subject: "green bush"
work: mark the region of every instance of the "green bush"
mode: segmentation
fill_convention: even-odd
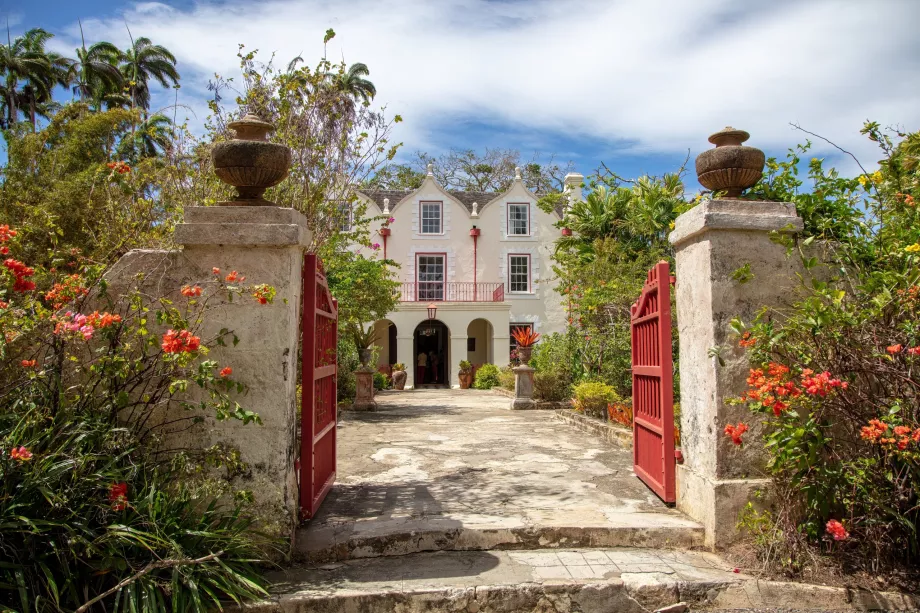
[[[375,372],[373,378],[373,383],[375,390],[381,390],[386,389],[390,386],[390,381],[386,375],[380,372]]]
[[[500,381],[499,377],[500,373],[499,369],[495,364],[485,363],[476,372],[475,379],[473,385],[474,389],[487,390],[499,385]]]
[[[350,402],[355,398],[356,390],[356,380],[353,372],[360,366],[360,362],[357,350],[353,342],[345,334],[339,337],[337,344],[337,363],[338,367],[337,386],[337,400],[340,402]]]
[[[622,401],[612,386],[602,382],[592,381],[586,381],[575,386],[573,392],[575,400],[575,408],[589,416],[607,419],[607,405],[612,402],[618,401]]]
[[[513,391],[515,387],[515,374],[510,366],[503,366],[499,372],[499,386],[505,389]]]
[[[558,402],[566,400],[570,398],[570,384],[567,380],[565,375],[559,371],[551,370],[549,371],[537,371],[534,376],[534,394],[537,399],[547,401]]]
[[[469,371],[472,367],[471,363],[467,360],[460,360],[459,365],[460,371]]]

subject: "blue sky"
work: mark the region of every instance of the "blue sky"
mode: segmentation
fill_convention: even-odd
[[[174,51],[183,77],[180,102],[189,106],[192,126],[203,122],[208,81],[215,72],[228,76],[235,73],[237,43],[258,49],[264,58],[274,51],[283,63],[295,55],[319,58],[325,29],[332,26],[338,34],[329,47],[329,57],[368,63],[378,91],[377,102],[406,118],[396,134],[407,156],[417,149],[436,154],[451,147],[480,149],[486,146],[520,149],[524,157],[555,155],[587,175],[602,161],[625,177],[674,170],[686,157],[709,147],[706,136],[728,124],[750,131],[749,143],[777,156],[806,137],[789,126],[794,121],[852,151],[870,168],[879,155],[858,132],[865,119],[914,130],[920,127],[920,41],[914,32],[920,17],[920,3],[913,0],[576,0],[259,0],[189,0],[158,2],[44,1],[0,0],[0,16],[9,18],[13,34],[37,25],[54,32],[56,49],[70,53],[79,40],[78,17],[90,42],[101,39],[127,44],[126,20],[135,36],[146,36]],[[816,154],[833,158],[845,172],[855,172],[853,164],[823,143],[816,143]],[[153,105],[172,102],[164,94]]]

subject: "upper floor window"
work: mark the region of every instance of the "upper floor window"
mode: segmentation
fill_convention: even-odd
[[[528,236],[530,233],[530,206],[526,203],[512,203],[508,205],[508,235],[513,236]]]
[[[420,202],[420,234],[443,234],[443,202]]]
[[[352,230],[353,222],[353,207],[351,203],[346,201],[341,201],[337,203],[339,232],[349,232]]]
[[[510,293],[530,293],[531,287],[530,254],[513,254],[508,256],[509,260],[508,264],[509,274],[508,276]]]

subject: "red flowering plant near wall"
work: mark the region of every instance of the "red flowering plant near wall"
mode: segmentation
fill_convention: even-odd
[[[58,259],[66,265],[53,268],[34,267],[19,259],[21,251],[15,229],[0,225],[0,242],[7,253],[0,274],[0,488],[0,609],[26,610],[24,602],[45,599],[57,610],[73,610],[155,560],[202,556],[224,550],[219,560],[177,571],[178,585],[170,568],[149,573],[125,589],[166,596],[164,585],[183,593],[192,583],[229,599],[262,594],[251,560],[258,555],[247,532],[250,521],[242,508],[221,510],[215,498],[246,500],[249,496],[234,480],[245,468],[239,452],[224,445],[194,451],[171,449],[165,434],[187,430],[206,419],[258,422],[260,417],[240,404],[247,389],[233,377],[233,366],[211,358],[211,349],[239,341],[231,329],[206,334],[208,311],[229,300],[249,300],[258,305],[275,296],[273,287],[243,285],[243,275],[235,272],[231,283],[224,275],[207,275],[172,289],[172,296],[152,297],[139,290],[111,296],[102,267],[68,252]]]
[[[765,556],[795,564],[813,564],[815,547],[833,553],[833,560],[877,572],[888,565],[915,568],[920,564],[920,270],[920,216],[914,200],[920,193],[920,133],[888,135],[869,122],[862,132],[882,147],[880,170],[845,179],[816,158],[808,165],[811,190],[800,192],[796,169],[805,146],[791,153],[789,162],[769,161],[763,181],[754,190],[754,197],[795,203],[806,225],[803,235],[774,237],[800,265],[799,285],[791,284],[785,304],[766,307],[752,323],[732,322],[735,342],[752,364],[743,395],[733,400],[757,414],[742,441],[765,445],[774,501],[769,517],[775,537],[763,551]]]

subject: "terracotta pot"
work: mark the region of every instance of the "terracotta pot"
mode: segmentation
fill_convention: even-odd
[[[751,136],[745,131],[728,127],[710,136],[708,141],[715,144],[715,148],[702,152],[696,159],[696,169],[699,183],[712,191],[726,191],[726,198],[738,198],[744,190],[756,184],[761,179],[765,160],[765,154],[758,149],[741,145]]]
[[[251,114],[248,114],[239,121],[232,122],[227,125],[237,133],[234,140],[218,143],[213,147],[211,155],[215,173],[222,181],[236,187],[238,196],[236,201],[220,203],[224,205],[245,206],[275,206],[272,202],[262,199],[265,190],[279,183],[286,178],[291,161],[291,152],[287,146],[267,142],[267,134],[274,129],[272,125]]]
[[[518,354],[521,364],[527,364],[531,358],[533,346],[524,347],[520,345],[517,349]]]
[[[460,371],[458,375],[461,389],[469,389],[471,385],[472,381],[472,371]]]
[[[407,378],[407,374],[406,371],[394,371],[392,375],[392,380],[393,386],[395,390],[404,390]]]

